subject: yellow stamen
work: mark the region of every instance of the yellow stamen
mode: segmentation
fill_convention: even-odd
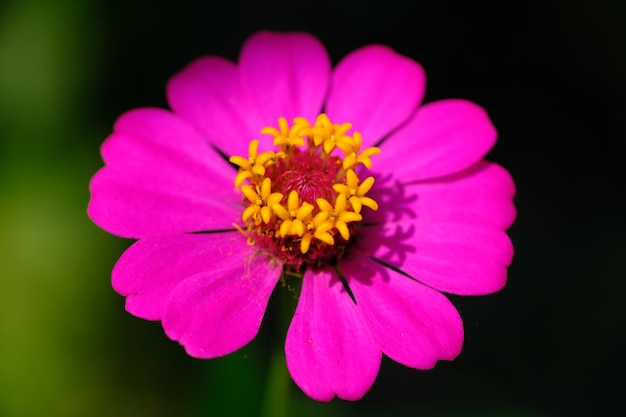
[[[334,207],[326,200],[322,198],[316,199],[316,203],[321,211],[316,218],[320,221],[324,218],[324,224],[330,225],[329,229],[333,227],[337,229],[343,238],[347,241],[350,236],[347,224],[348,223],[362,220],[362,216],[358,213],[351,211],[347,211],[347,203],[345,194],[339,194],[335,201]]]
[[[249,155],[247,159],[240,156],[231,156],[229,159],[230,162],[240,167],[240,171],[236,177],[235,182],[235,186],[238,187],[246,180],[253,180],[256,178],[263,179],[267,167],[275,163],[276,155],[273,151],[269,151],[258,154],[259,140],[251,140],[248,151]]]
[[[260,188],[257,184],[256,190],[249,185],[242,185],[241,190],[244,195],[249,201],[251,205],[245,209],[242,215],[242,219],[245,223],[252,216],[257,224],[262,221],[266,224],[268,224],[271,218],[271,212],[270,207],[274,204],[279,203],[284,196],[280,193],[271,193],[271,182],[270,178],[264,178]]]
[[[280,147],[281,151],[285,152],[290,148],[296,146],[304,146],[305,142],[301,133],[302,127],[298,125],[294,125],[290,130],[287,120],[282,117],[278,119],[279,129],[268,127],[262,129],[260,133],[274,136],[273,145]]]
[[[345,152],[346,156],[343,163],[343,168],[346,169],[353,168],[359,164],[363,164],[365,166],[371,170],[372,164],[370,157],[377,154],[380,154],[380,149],[376,147],[371,147],[364,150],[363,152],[359,153],[362,143],[362,137],[359,132],[355,132],[353,137],[354,143],[351,152]]]
[[[333,189],[338,193],[345,194],[349,199],[350,204],[356,213],[360,213],[363,205],[374,210],[378,210],[378,205],[375,200],[365,196],[366,193],[370,191],[375,181],[373,177],[367,177],[359,186],[359,180],[354,170],[348,169],[346,172],[346,184],[334,184]]]
[[[235,178],[235,187],[241,191],[246,205],[242,213],[242,219],[247,226],[247,231],[237,225],[233,226],[247,237],[249,244],[271,240],[276,241],[275,251],[287,253],[292,257],[307,255],[314,258],[301,258],[303,262],[314,262],[316,256],[329,256],[328,246],[340,245],[336,252],[340,254],[356,228],[355,224],[363,219],[361,212],[364,206],[374,210],[378,208],[377,202],[366,195],[374,185],[375,179],[370,176],[361,181],[355,170],[359,164],[371,169],[371,156],[381,153],[377,147],[371,147],[361,151],[362,138],[359,132],[349,133],[352,127],[351,123],[333,124],[326,114],[320,114],[313,124],[301,117],[295,118],[291,126],[285,118],[278,118],[278,127],[264,127],[260,133],[272,136],[272,143],[279,149],[259,153],[259,140],[252,140],[249,145],[247,158],[243,156],[231,156],[229,161],[240,168]],[[307,197],[314,199],[315,205],[302,200],[298,190],[287,188],[290,181],[281,176],[288,171],[301,176],[298,183],[308,190],[316,188],[306,183],[309,179],[307,171],[298,172],[297,164],[308,157],[319,158],[334,179],[330,193],[326,193],[326,198]],[[335,152],[336,147],[342,152]]]

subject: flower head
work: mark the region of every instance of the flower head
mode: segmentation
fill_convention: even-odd
[[[493,293],[503,287],[513,251],[505,230],[514,220],[514,185],[506,170],[482,159],[496,141],[496,132],[483,108],[458,98],[420,105],[425,89],[424,71],[417,63],[381,45],[366,46],[351,53],[332,70],[324,47],[309,34],[261,32],[251,37],[244,45],[237,64],[215,56],[199,58],[171,79],[166,92],[172,110],[136,109],[121,116],[101,149],[105,165],[92,179],[88,213],[95,223],[113,234],[138,240],[122,256],[113,270],[113,288],[126,297],[126,310],[140,318],[161,320],[166,334],[194,357],[209,358],[231,353],[249,342],[258,332],[270,295],[280,278],[302,279],[302,290],[285,342],[287,365],[294,380],[312,399],[359,399],[374,383],[383,354],[408,367],[431,369],[438,360],[453,360],[461,351],[464,330],[458,312],[442,293],[472,295]]]

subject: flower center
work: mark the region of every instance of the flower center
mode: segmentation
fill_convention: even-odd
[[[371,147],[361,151],[362,137],[358,132],[348,135],[351,128],[349,123],[333,124],[325,114],[320,114],[312,125],[304,118],[295,118],[291,127],[283,117],[278,120],[278,128],[266,127],[260,132],[272,136],[275,150],[259,153],[259,140],[251,140],[248,151],[248,157],[232,156],[229,161],[238,166],[239,171],[235,179],[235,185],[243,194],[246,207],[242,214],[242,220],[246,226],[235,225],[248,239],[249,244],[271,253],[282,261],[288,271],[299,272],[306,266],[313,266],[334,261],[343,254],[362,219],[361,211],[364,206],[374,210],[378,209],[378,203],[366,195],[375,182],[371,176],[361,181],[355,169],[360,165],[371,169],[371,156],[381,152],[377,147]]]

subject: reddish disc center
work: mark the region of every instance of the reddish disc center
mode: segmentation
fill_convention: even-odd
[[[290,158],[279,159],[275,165],[268,168],[268,175],[272,180],[273,190],[288,195],[291,190],[297,191],[301,200],[316,205],[316,198],[323,198],[330,201],[334,200],[334,192],[332,187],[340,174],[342,163],[339,157],[323,155],[318,152],[313,152],[296,148]]]

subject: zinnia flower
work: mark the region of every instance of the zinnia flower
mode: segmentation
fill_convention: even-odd
[[[133,315],[150,320],[160,320],[168,337],[179,342],[193,358],[210,358],[231,353],[251,341],[257,334],[271,294],[279,280],[302,280],[300,297],[284,343],[287,365],[293,380],[312,398],[325,401],[337,396],[352,400],[362,397],[375,381],[383,354],[411,368],[431,369],[438,360],[452,360],[460,353],[464,338],[461,317],[443,293],[474,295],[493,293],[503,287],[513,251],[505,229],[514,221],[514,183],[505,169],[482,159],[496,142],[496,131],[483,108],[465,100],[451,99],[420,105],[425,89],[425,74],[418,63],[382,45],[370,45],[350,53],[333,70],[321,42],[306,33],[256,33],[244,44],[237,64],[215,56],[200,57],[171,79],[166,90],[171,109],[139,108],[120,116],[101,150],[105,165],[92,179],[89,215],[98,226],[116,235],[137,240],[116,263],[111,277],[114,289],[126,298],[126,309]]]

